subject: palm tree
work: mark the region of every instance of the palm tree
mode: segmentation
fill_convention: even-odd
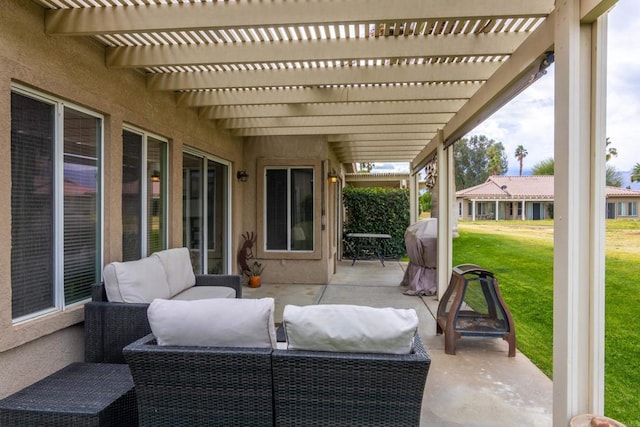
[[[632,171],[631,177],[630,178],[631,182],[640,182],[640,163],[636,163]]]
[[[488,163],[488,167],[491,175],[495,176],[500,174],[501,165],[501,160],[500,153],[498,149],[495,145],[491,145],[487,150]]]
[[[515,157],[518,159],[519,163],[519,176],[522,176],[523,163],[523,159],[527,156],[528,152],[522,145],[518,145],[515,151]]]
[[[614,147],[609,147],[609,146],[612,142],[608,136],[606,139],[606,145],[607,149],[606,154],[606,159],[607,163],[612,157],[617,157],[617,149]]]

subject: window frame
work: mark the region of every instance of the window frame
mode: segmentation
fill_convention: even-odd
[[[53,306],[17,317],[11,316],[13,326],[20,325],[40,318],[44,316],[66,311],[83,305],[91,300],[91,296],[81,300],[66,304],[65,299],[64,256],[64,201],[64,176],[65,136],[64,131],[65,109],[70,109],[99,120],[99,136],[97,142],[98,146],[96,151],[98,172],[96,178],[96,190],[98,194],[96,200],[97,225],[96,230],[96,247],[97,255],[93,262],[97,267],[97,278],[101,279],[102,273],[101,268],[104,258],[104,177],[105,116],[104,115],[58,97],[41,92],[37,90],[17,84],[11,84],[9,93],[15,93],[52,106],[53,110],[53,153],[54,165],[52,189],[53,211],[53,251],[51,255],[53,259]]]
[[[170,216],[169,202],[169,187],[168,182],[170,173],[169,139],[129,124],[123,124],[122,130],[123,134],[121,141],[124,145],[124,132],[129,132],[138,135],[142,138],[140,165],[142,169],[142,176],[146,178],[148,161],[148,143],[149,137],[164,144],[165,168],[165,178],[161,188],[164,198],[162,209],[164,213],[164,234],[163,232],[164,249],[168,249]],[[148,218],[149,212],[152,208],[148,202],[148,184],[146,179],[141,179],[140,186],[140,215],[142,219],[140,226],[140,239],[141,237],[139,259],[143,258],[149,255],[149,235]],[[124,255],[124,246],[122,250]]]
[[[322,197],[325,197],[326,191],[321,187],[327,184],[322,178],[322,164],[320,160],[295,159],[291,160],[279,159],[258,159],[257,164],[257,221],[258,238],[257,245],[257,257],[265,259],[322,259],[322,223],[327,219],[323,217],[322,208]],[[313,170],[313,198],[314,202],[313,215],[313,225],[314,235],[313,250],[300,251],[284,250],[266,250],[266,206],[266,169],[286,169],[309,168]]]

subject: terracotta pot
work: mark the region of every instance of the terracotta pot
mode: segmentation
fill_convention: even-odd
[[[250,288],[257,288],[261,286],[261,277],[259,276],[249,276],[249,281],[248,283]]]

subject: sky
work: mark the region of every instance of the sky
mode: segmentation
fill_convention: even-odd
[[[640,138],[640,39],[636,36],[640,28],[640,0],[620,0],[609,14],[607,86],[607,134],[619,155],[608,162],[620,172],[630,171],[636,163],[640,162],[640,145],[635,138]],[[517,146],[522,145],[529,152],[523,163],[524,175],[537,163],[553,156],[554,148],[554,67],[550,66],[545,75],[467,135],[482,135],[503,143],[509,164],[507,175],[519,175],[519,164],[514,154]],[[380,172],[398,170],[408,171],[408,165],[388,164],[378,164],[373,170]]]

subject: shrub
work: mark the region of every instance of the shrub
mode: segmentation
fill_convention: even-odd
[[[344,234],[353,233],[366,233],[389,234],[393,237],[385,243],[385,253],[387,257],[398,258],[405,256],[406,252],[404,241],[404,233],[409,224],[409,189],[369,188],[359,188],[347,186],[343,192],[343,201],[346,213],[344,228]],[[351,256],[346,247],[345,256]]]

